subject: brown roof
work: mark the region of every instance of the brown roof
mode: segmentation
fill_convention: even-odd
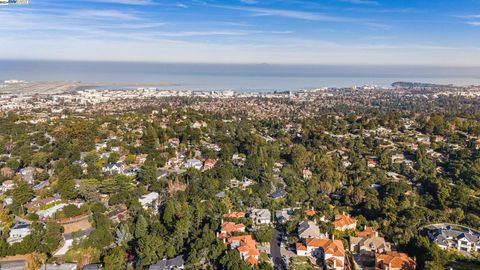
[[[342,228],[342,227],[354,224],[356,224],[356,220],[347,215],[343,215],[337,215],[335,216],[335,220],[332,222],[336,229],[337,228]]]
[[[385,252],[387,253],[380,254],[376,254],[376,265],[381,267],[381,265],[388,265],[389,267],[390,268],[395,269],[410,270],[414,270],[415,268],[415,260],[408,256],[407,254],[398,252]]]
[[[321,248],[323,249],[325,254],[330,254],[334,256],[341,256],[341,257],[345,256],[345,252],[343,244],[341,240],[320,239],[316,238],[307,238],[305,241],[307,246]]]
[[[223,217],[226,218],[241,218],[245,217],[245,212],[239,211],[237,212],[233,212],[224,214]]]
[[[359,237],[370,237],[375,236],[375,230],[371,227],[365,227],[363,231],[359,232],[356,233],[356,236]]]

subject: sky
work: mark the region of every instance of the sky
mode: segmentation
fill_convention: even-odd
[[[125,61],[191,63],[243,63],[353,65],[415,65],[438,66],[480,66],[480,0],[247,0],[63,0],[30,0],[29,6],[9,5],[0,5],[0,59],[78,60],[97,61]]]

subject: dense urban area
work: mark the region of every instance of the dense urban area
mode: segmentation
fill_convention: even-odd
[[[161,90],[154,87],[134,88],[127,90],[95,90],[78,83],[32,83],[20,81],[5,81],[0,88],[0,269],[94,270],[143,269],[157,270],[178,269],[288,269],[297,270],[320,269],[343,270],[480,269],[480,87],[397,82],[388,88],[370,86],[263,93],[224,91],[197,91]]]

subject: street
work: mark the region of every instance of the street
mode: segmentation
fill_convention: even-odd
[[[286,269],[286,267],[283,262],[280,248],[281,238],[281,233],[276,229],[274,229],[274,235],[270,246],[271,250],[271,254],[273,263],[274,263],[275,269]]]

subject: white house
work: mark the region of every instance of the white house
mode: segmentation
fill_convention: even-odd
[[[58,204],[53,206],[49,208],[44,210],[40,210],[36,212],[40,219],[52,218],[56,212],[60,211],[62,209],[66,206],[69,204],[67,204],[61,203],[63,204]]]
[[[151,192],[151,193],[144,195],[139,198],[139,201],[142,206],[144,209],[148,209],[151,208],[156,209],[158,205],[159,194],[156,192]]]
[[[184,164],[185,167],[188,168],[194,168],[198,170],[200,170],[203,166],[203,165],[202,161],[195,159],[188,159]]]
[[[30,228],[31,224],[32,223],[25,220],[22,220],[18,219],[14,225],[10,228],[9,236],[7,240],[8,243],[10,244],[22,241],[24,237],[28,236],[31,232]]]
[[[251,210],[251,214],[250,216],[256,225],[260,225],[265,224],[269,225],[271,222],[271,214],[270,210],[266,209],[253,209]]]

